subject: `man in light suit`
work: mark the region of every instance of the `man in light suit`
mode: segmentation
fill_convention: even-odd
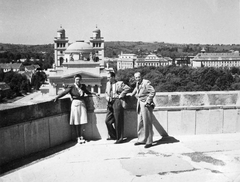
[[[107,111],[105,122],[107,126],[109,136],[108,140],[116,140],[115,144],[121,143],[123,142],[124,126],[124,109],[122,105],[122,100],[130,90],[130,87],[124,84],[123,81],[116,81],[114,72],[110,72],[107,77],[108,81],[106,86],[106,90],[105,95],[108,102]]]
[[[135,72],[134,77],[136,82],[136,86],[132,93],[127,95],[135,95],[138,101],[137,102],[138,123],[137,128],[138,139],[137,143],[134,144],[137,145],[145,145],[145,148],[148,148],[152,146],[153,139],[152,118],[154,106],[153,99],[155,95],[155,90],[151,84],[150,80],[142,79],[140,72]]]

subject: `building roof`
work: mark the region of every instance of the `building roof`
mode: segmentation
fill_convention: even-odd
[[[168,61],[166,62],[170,61],[171,61],[171,60],[161,57],[160,59],[159,57],[159,61],[166,61],[164,62]]]
[[[122,59],[118,59],[118,61],[129,62],[133,62],[135,60],[131,58],[120,58]]]
[[[30,70],[35,70],[35,67],[32,65],[28,65],[30,66],[25,66],[25,69]]]
[[[118,56],[136,56],[136,54],[130,53],[123,53]]]
[[[83,52],[92,50],[93,48],[90,44],[83,41],[78,41],[76,42],[71,44],[66,50],[66,52]]]
[[[92,32],[100,32],[100,29],[97,29]]]
[[[0,54],[1,54],[8,52],[4,50],[0,50]]]
[[[195,56],[194,56],[192,60],[222,60],[220,59],[225,60],[233,60],[240,59],[240,56],[238,51],[234,51],[236,52],[226,53],[199,53]]]
[[[137,62],[168,62],[173,60],[171,59],[162,57],[158,57],[155,59],[146,59],[147,56],[142,56],[144,57],[138,57],[136,61]]]
[[[168,61],[172,61],[172,58],[168,57],[164,57],[164,59],[166,59]]]
[[[20,69],[20,68],[22,65],[22,63],[0,63],[0,68],[5,69]]]
[[[26,76],[27,78],[27,79],[31,80],[33,73],[34,72],[26,71],[20,71],[19,73]]]
[[[6,90],[10,89],[9,85],[4,82],[0,82],[0,91]]]
[[[26,66],[24,67],[28,70],[37,70],[35,69],[40,68],[40,66],[35,64],[36,65],[32,65]]]
[[[61,26],[60,29],[57,30],[57,32],[65,32],[65,28],[64,30]]]

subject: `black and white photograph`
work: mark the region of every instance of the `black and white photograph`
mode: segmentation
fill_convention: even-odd
[[[240,0],[4,0],[0,0],[0,182],[151,182],[240,182]]]

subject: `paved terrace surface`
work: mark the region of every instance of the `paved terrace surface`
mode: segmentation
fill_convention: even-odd
[[[114,141],[108,141],[104,139],[96,141],[90,141],[84,144],[77,144],[72,142],[38,154],[34,155],[1,168],[0,182],[50,182],[54,181],[61,182],[73,182],[77,181],[92,182],[98,181],[105,182],[170,182],[206,182],[240,182],[240,133],[232,134],[201,135],[187,136],[176,136],[163,139],[155,138],[155,144],[152,148],[145,149],[143,145],[137,146],[133,146],[137,139],[126,140],[126,142],[121,144],[114,144]]]

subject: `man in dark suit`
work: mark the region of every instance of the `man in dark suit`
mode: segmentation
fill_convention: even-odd
[[[121,143],[123,142],[124,128],[124,109],[122,105],[123,100],[122,100],[129,91],[130,87],[124,84],[123,81],[116,81],[114,72],[110,72],[107,77],[108,81],[106,86],[106,90],[105,95],[108,102],[106,119],[105,122],[107,126],[109,136],[108,140],[116,140],[115,144]]]

